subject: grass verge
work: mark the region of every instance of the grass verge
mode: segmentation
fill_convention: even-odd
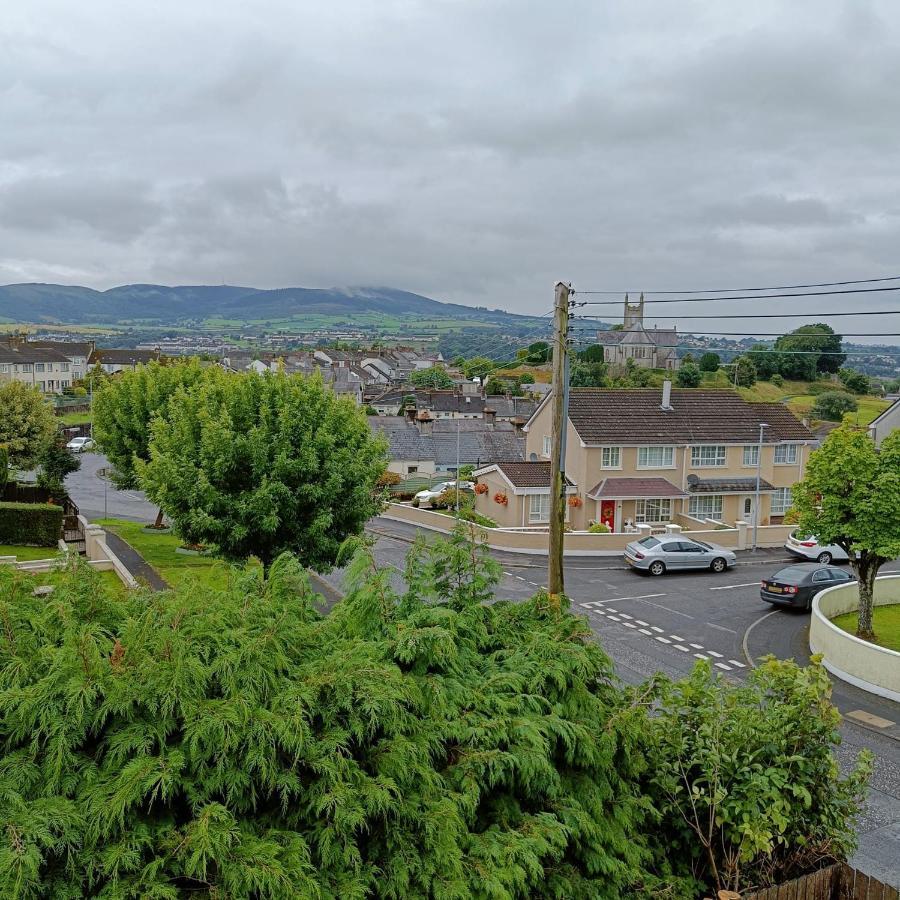
[[[193,579],[214,589],[224,589],[230,580],[231,567],[222,561],[210,557],[177,554],[175,549],[182,545],[182,540],[174,534],[151,534],[144,531],[145,524],[118,519],[98,519],[99,524],[116,534],[131,545],[159,574],[168,584],[174,587]]]
[[[894,604],[874,608],[873,623],[878,645],[890,649],[900,652],[900,604]],[[855,634],[857,625],[857,613],[853,612],[839,616],[832,620],[833,624],[851,634]]]
[[[59,550],[55,547],[42,547],[11,545],[0,545],[0,556],[16,556],[18,561],[39,560],[55,558]]]

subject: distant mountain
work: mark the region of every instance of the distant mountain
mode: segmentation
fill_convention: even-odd
[[[316,289],[296,287],[270,290],[233,286],[167,286],[148,284],[126,285],[103,291],[83,287],[52,284],[12,284],[0,287],[0,321],[53,324],[143,324],[174,325],[182,321],[220,318],[240,321],[297,319],[300,326],[305,316],[334,317],[350,321],[362,314],[395,316],[411,320],[448,319],[520,326],[535,318],[505,312],[442,302],[402,290],[367,287]]]

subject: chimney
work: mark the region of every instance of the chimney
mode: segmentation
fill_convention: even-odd
[[[496,420],[496,410],[489,408],[485,408],[483,411],[484,418],[486,422],[488,428],[494,428]]]
[[[433,431],[433,418],[427,410],[423,410],[417,414],[416,420],[422,435],[431,435]]]
[[[662,390],[662,398],[661,409],[665,411],[671,411],[674,409],[671,405],[671,393],[672,385],[671,380],[667,379],[663,381]]]
[[[410,422],[414,422],[416,419],[417,411],[416,407],[406,407],[405,413],[407,417]]]

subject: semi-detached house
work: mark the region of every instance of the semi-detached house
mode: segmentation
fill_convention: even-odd
[[[791,487],[801,479],[815,436],[786,407],[778,403],[749,403],[731,390],[672,390],[668,382],[662,390],[571,389],[567,433],[566,473],[570,482],[567,512],[570,527],[580,531],[593,522],[603,522],[616,532],[643,523],[654,525],[673,523],[698,528],[710,520],[727,524],[754,520],[757,467],[759,462],[760,488],[759,524],[779,524],[792,503]],[[478,508],[504,526],[541,526],[549,521],[549,465],[551,442],[551,405],[548,399],[541,404],[526,426],[526,464],[513,468],[499,464],[482,468],[477,474],[489,489],[478,497]],[[495,502],[498,493],[506,502]]]

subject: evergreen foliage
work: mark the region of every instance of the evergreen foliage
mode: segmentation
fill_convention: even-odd
[[[47,503],[0,502],[0,544],[21,545],[31,545],[45,547],[56,547],[62,534],[63,509],[59,505]]]
[[[694,388],[700,386],[702,379],[702,373],[700,368],[695,364],[691,362],[683,362],[676,373],[676,382],[679,387],[688,388]]]
[[[169,516],[177,533],[189,543],[213,546],[225,559],[240,560],[255,555],[267,566],[283,551],[295,552],[305,565],[327,570],[334,562],[343,539],[360,532],[367,521],[381,509],[375,484],[386,466],[385,441],[372,435],[364,414],[351,399],[337,397],[318,374],[310,377],[252,373],[231,374],[211,369],[191,390],[180,389],[153,423],[149,463],[136,459],[136,472],[148,496]]]
[[[721,359],[718,353],[707,351],[700,356],[699,367],[702,372],[715,372],[721,367]]]
[[[819,394],[816,398],[811,411],[814,417],[826,420],[840,422],[845,413],[855,411],[858,407],[858,402],[852,395],[842,391],[827,391]]]
[[[411,384],[418,387],[436,389],[448,389],[453,387],[454,381],[443,366],[432,366],[425,369],[416,370],[410,373],[407,380]]]
[[[650,807],[631,787],[642,770],[633,723],[643,711],[621,704],[608,661],[581,619],[553,613],[544,596],[521,604],[490,603],[500,568],[459,533],[435,548],[415,547],[407,568],[408,591],[399,597],[365,550],[352,563],[352,592],[325,620],[318,615],[306,577],[295,559],[283,555],[264,576],[259,568],[243,572],[220,594],[200,586],[112,600],[94,572],[76,562],[47,603],[23,577],[0,571],[0,797],[0,895],[5,897],[226,898],[514,898],[621,898],[648,881],[643,834]]]
[[[37,484],[57,494],[64,493],[64,483],[67,475],[79,470],[81,466],[81,460],[74,454],[68,451],[62,440],[57,439],[47,444],[38,456],[38,461],[40,468],[37,479]]]
[[[757,379],[758,371],[751,354],[738,356],[733,362],[734,372],[733,376],[735,384],[742,387],[752,387]]]

